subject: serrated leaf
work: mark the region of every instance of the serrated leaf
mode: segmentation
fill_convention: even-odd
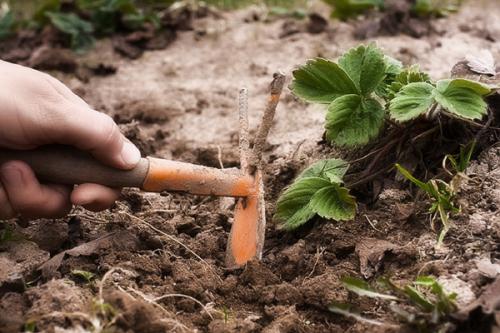
[[[366,96],[373,92],[378,85],[382,82],[386,74],[386,62],[382,51],[373,45],[366,46],[362,45],[351,49],[341,57],[339,58],[338,63],[341,68],[347,73],[361,93]]]
[[[49,19],[53,26],[58,29],[58,30],[71,36],[71,48],[78,52],[82,52],[89,48],[95,42],[91,34],[94,30],[91,23],[80,18],[73,13],[47,12],[45,14]]]
[[[284,227],[287,229],[294,229],[305,223],[309,220],[316,214],[310,205],[311,199],[316,192],[325,187],[331,186],[331,183],[327,180],[317,177],[305,177],[297,180],[285,190],[278,200],[276,211],[276,217],[284,222]]]
[[[356,201],[354,197],[349,194],[349,190],[337,184],[333,184],[317,191],[312,197],[309,205],[315,213],[324,218],[340,221],[354,219],[356,208]]]
[[[397,75],[401,73],[403,66],[403,64],[398,60],[394,58],[387,55],[384,55],[384,61],[386,64],[386,74],[389,75]]]
[[[357,94],[358,92],[355,84],[345,72],[335,63],[321,58],[317,58],[306,63],[306,64],[293,72],[294,79],[291,86],[291,89],[295,95],[309,102],[314,102],[326,104],[330,103],[335,99],[346,94]]]
[[[326,160],[321,160],[313,164],[303,171],[297,178],[298,179],[308,177],[316,177],[325,178],[329,180],[330,182],[339,184],[343,182],[343,178],[349,167],[349,165],[346,161],[339,159],[324,159]]]
[[[438,81],[437,86],[440,86],[440,89],[447,90],[445,89],[462,88],[466,88],[472,90],[476,93],[482,96],[488,95],[491,91],[490,87],[480,82],[466,79],[462,78],[443,80]]]
[[[397,121],[402,122],[417,118],[419,116],[426,113],[434,102],[433,93],[434,88],[431,84],[424,82],[414,82],[416,83],[411,83],[403,87],[395,96],[391,101],[389,106],[389,110],[391,118]]]
[[[389,56],[385,55],[384,60],[386,64],[386,74],[384,80],[376,87],[375,92],[377,95],[384,99],[388,98],[390,92],[390,88],[396,77],[401,73],[403,66],[400,61]]]
[[[377,136],[384,122],[384,116],[385,112],[381,105],[373,99],[363,99],[358,95],[346,95],[338,98],[329,105],[325,126],[327,139],[340,146],[352,147],[364,145]]]
[[[352,277],[345,277],[341,279],[345,287],[349,290],[355,293],[359,296],[364,296],[372,298],[376,298],[390,300],[397,300],[398,298],[392,295],[384,294],[378,292],[369,286],[365,281],[358,278]]]
[[[432,92],[435,99],[439,104],[441,106],[449,112],[458,116],[468,119],[481,119],[487,112],[487,105],[482,96],[490,92],[489,88],[477,82],[463,79],[455,79],[451,80],[441,80],[437,82],[436,89]]]

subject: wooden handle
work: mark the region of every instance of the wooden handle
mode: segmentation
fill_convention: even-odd
[[[134,187],[153,192],[169,191],[190,193],[195,195],[245,197],[252,194],[256,191],[253,177],[243,174],[237,169],[218,169],[186,163],[153,158],[143,158],[133,170],[121,170],[102,164],[89,154],[68,146],[58,145],[52,145],[26,151],[16,150],[0,149],[0,165],[8,161],[17,160],[24,161],[32,168],[39,179],[47,182],[72,185],[86,183],[94,183],[116,188],[125,187]]]
[[[121,170],[104,165],[95,159],[89,154],[68,146],[58,145],[40,147],[36,149],[26,151],[16,150],[0,149],[0,164],[14,160],[24,161],[32,168],[37,176],[43,181],[69,185],[87,183],[94,183],[116,188],[121,187],[141,187],[147,175],[149,167],[149,163],[148,159],[141,159],[140,163],[132,170]]]

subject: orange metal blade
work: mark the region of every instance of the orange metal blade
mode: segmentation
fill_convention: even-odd
[[[226,267],[233,268],[241,266],[250,260],[255,259],[261,259],[265,236],[266,217],[265,212],[264,191],[262,179],[262,172],[258,170],[255,176],[255,187],[257,191],[245,198],[238,199],[232,227],[228,242],[226,254]]]

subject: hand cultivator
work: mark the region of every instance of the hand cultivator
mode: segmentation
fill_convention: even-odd
[[[30,165],[40,179],[56,183],[69,184],[95,183],[111,187],[133,187],[152,192],[173,191],[205,196],[225,196],[238,198],[234,215],[234,220],[228,242],[225,264],[229,267],[238,267],[255,258],[261,259],[265,233],[266,221],[261,159],[262,153],[285,81],[285,75],[275,74],[271,87],[271,94],[254,142],[253,151],[249,148],[246,90],[242,89],[240,93],[239,108],[241,169],[219,169],[151,157],[143,158],[133,170],[126,171],[115,169],[100,163],[88,154],[67,146],[44,146],[31,151],[0,150],[0,164],[10,160],[21,160]]]

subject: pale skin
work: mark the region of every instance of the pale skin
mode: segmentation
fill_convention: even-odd
[[[6,62],[0,60],[0,147],[22,150],[31,149],[48,144],[61,144],[70,145],[90,153],[101,162],[120,169],[131,169],[140,161],[140,153],[136,147],[125,138],[111,117],[95,110],[62,83],[50,75],[28,68]],[[118,199],[120,193],[119,189],[112,189],[96,184],[83,184],[75,187],[58,184],[41,183],[27,164],[19,161],[10,161],[0,166],[0,220],[21,216],[27,218],[55,218],[65,216],[71,209],[73,205],[79,205],[89,210],[98,211],[108,208]]]

